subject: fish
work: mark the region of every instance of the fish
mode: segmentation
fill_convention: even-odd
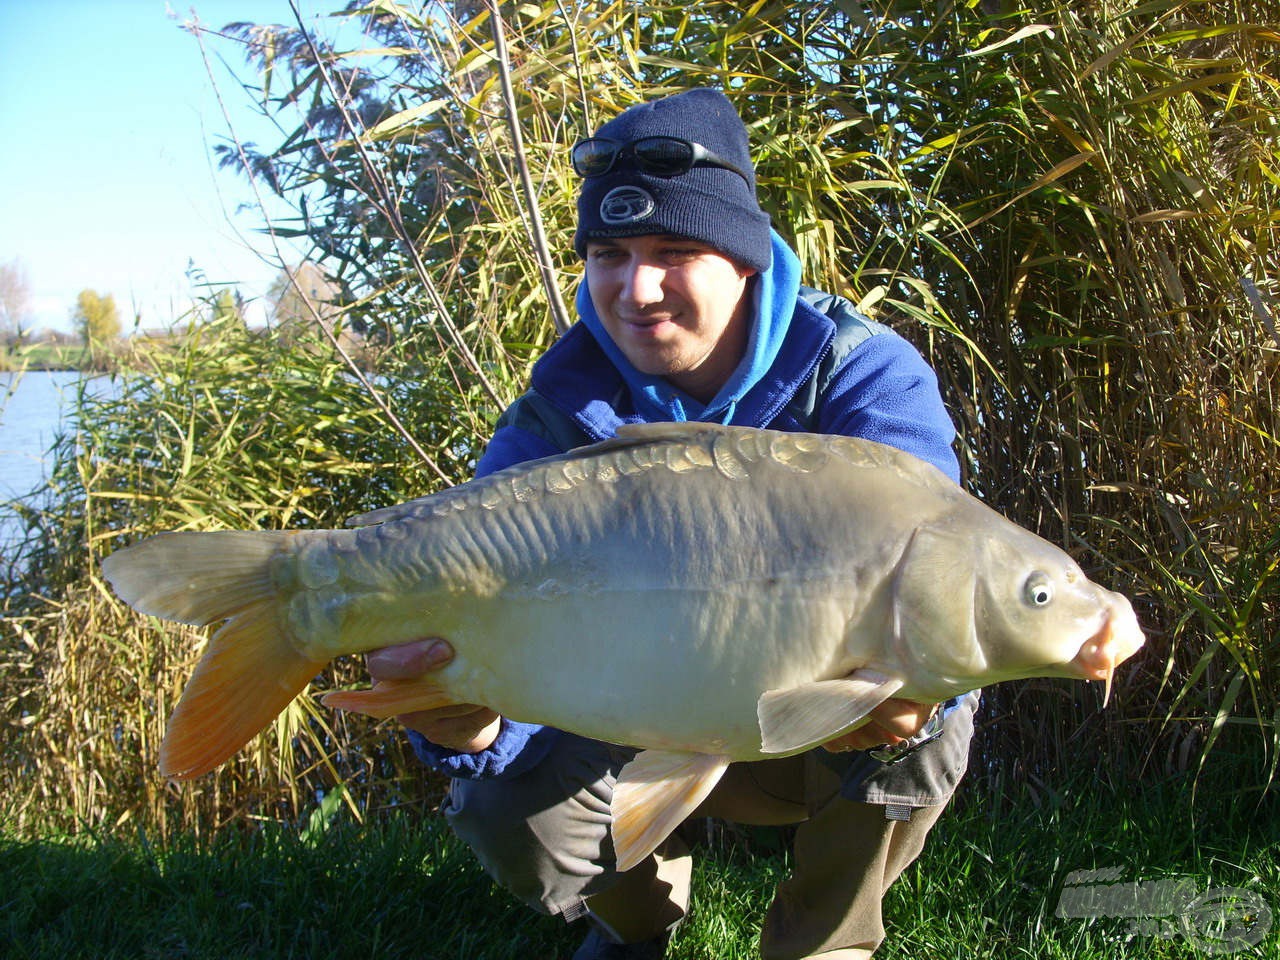
[[[210,772],[262,730],[336,657],[429,637],[445,637],[456,653],[446,666],[425,676],[325,694],[327,706],[383,717],[458,704],[482,704],[512,719],[544,724],[640,751],[621,771],[610,807],[618,869],[629,869],[645,857],[708,796],[730,762],[795,755],[865,724],[870,711],[891,696],[931,704],[993,683],[1043,676],[1105,681],[1107,698],[1115,668],[1140,648],[1145,639],[1129,599],[1093,583],[1065,552],[986,506],[935,467],[898,449],[867,439],[706,424],[624,425],[613,439],[514,467],[350,520],[343,530],[166,532],[117,551],[103,560],[103,574],[119,597],[144,614],[195,625],[219,624],[169,720],[159,755],[160,774],[180,781]]]

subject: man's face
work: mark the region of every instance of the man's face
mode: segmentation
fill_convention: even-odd
[[[739,266],[704,243],[668,235],[647,235],[587,243],[586,276],[593,305],[606,331],[633,366],[643,373],[661,376],[703,403],[711,400],[728,379],[745,353],[751,303],[745,295],[746,281],[756,270]]]

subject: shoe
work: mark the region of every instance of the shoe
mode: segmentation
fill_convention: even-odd
[[[616,943],[598,929],[593,928],[573,956],[571,960],[662,960],[666,953],[666,948],[670,938],[669,932],[642,942],[623,944]]]

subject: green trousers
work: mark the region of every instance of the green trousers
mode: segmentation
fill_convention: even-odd
[[[684,843],[674,836],[654,855],[623,875],[613,869],[609,803],[617,773],[633,751],[562,733],[548,758],[519,777],[482,781],[454,781],[444,808],[451,825],[497,881],[538,911],[573,920],[588,913],[620,942],[643,941],[679,923],[687,910],[692,857]],[[715,817],[746,824],[796,824],[792,874],[779,886],[761,930],[761,956],[767,960],[849,960],[870,956],[885,936],[880,907],[885,892],[921,850],[948,797],[923,807],[849,800],[841,794],[843,757],[816,750],[793,757],[735,764],[692,818]]]

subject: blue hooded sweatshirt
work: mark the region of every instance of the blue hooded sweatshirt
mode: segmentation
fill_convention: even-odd
[[[477,467],[478,476],[611,437],[625,423],[697,420],[774,429],[858,436],[892,445],[932,463],[957,482],[960,470],[951,446],[955,431],[943,405],[934,372],[907,340],[858,314],[847,301],[799,286],[799,260],[776,231],[772,236],[772,266],[758,275],[752,285],[753,321],[745,356],[720,392],[705,406],[661,378],[636,371],[608,336],[595,313],[584,278],[575,301],[581,321],[550,347],[534,367],[530,391],[505,412]],[[488,749],[470,755],[441,747],[410,731],[413,746],[424,763],[454,778],[516,777],[545,757],[559,730],[503,718],[498,738]]]

